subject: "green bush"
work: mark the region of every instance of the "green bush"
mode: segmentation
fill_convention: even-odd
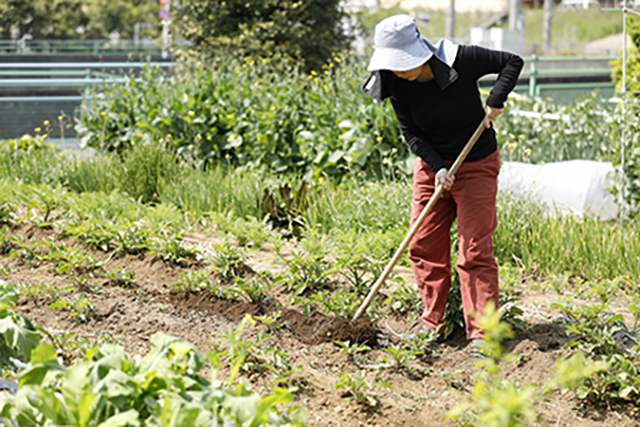
[[[79,116],[76,128],[84,145],[108,151],[121,152],[129,147],[142,143],[166,144],[176,150],[178,155],[197,164],[226,163],[250,169],[265,168],[278,173],[293,172],[304,174],[309,178],[322,173],[339,177],[349,172],[364,172],[372,176],[391,176],[406,170],[406,160],[410,157],[408,149],[401,139],[395,118],[388,104],[376,105],[362,94],[360,88],[364,79],[363,69],[346,63],[345,57],[337,56],[322,72],[306,74],[298,68],[288,68],[285,63],[261,63],[248,58],[241,62],[232,60],[213,68],[200,62],[187,64],[170,75],[151,67],[140,76],[125,83],[94,89],[90,103],[86,103]]]
[[[342,23],[346,16],[340,0],[204,0],[183,0],[177,5],[175,23],[174,27],[180,36],[193,43],[192,48],[195,52],[214,58],[235,57],[288,57],[301,60],[306,70],[318,69],[337,52],[344,51],[349,47],[350,37],[344,33]]]

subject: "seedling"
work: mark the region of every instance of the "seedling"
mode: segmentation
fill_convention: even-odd
[[[320,293],[311,295],[310,300],[318,302],[322,308],[323,313],[332,313],[338,318],[351,318],[356,312],[360,305],[361,301],[356,293],[349,293],[338,291],[333,295],[326,291]]]
[[[114,268],[113,270],[108,271],[104,271],[99,274],[107,280],[102,284],[105,285],[116,286],[124,288],[132,288],[136,286],[135,277],[135,272],[130,272],[122,271],[118,268]]]
[[[354,375],[350,375],[343,372],[339,373],[339,378],[335,385],[336,390],[345,389],[345,392],[344,396],[350,396],[354,398],[358,404],[371,406],[373,407],[377,406],[378,402],[374,397],[369,394],[369,392],[372,388],[370,384],[366,381],[365,373],[362,371],[358,371],[358,373]]]
[[[292,368],[290,360],[290,356],[273,348],[273,360],[264,364],[265,367],[273,372],[276,376],[275,381],[276,385],[284,387],[289,385],[291,376],[296,373],[301,372],[303,369],[302,364]]]
[[[189,272],[179,274],[183,279],[173,284],[173,288],[175,291],[184,292],[190,292],[195,293],[199,292],[204,289],[207,288],[209,281],[205,273],[199,272]]]
[[[43,260],[51,261],[55,264],[56,269],[59,274],[64,274],[73,272],[78,273],[88,272],[102,266],[102,263],[93,259],[86,251],[82,250],[80,245],[76,245],[71,248],[67,248],[64,243],[46,242],[41,243],[49,249],[49,253],[43,257]]]
[[[279,278],[289,291],[295,291],[296,295],[301,295],[307,292],[314,292],[330,287],[330,282],[329,275],[333,273],[334,269],[324,261],[324,254],[310,255],[300,251],[291,251],[291,259],[278,255],[278,262],[286,264],[289,270],[288,275]]]
[[[151,245],[151,253],[156,255],[162,259],[175,265],[184,265],[188,259],[194,258],[200,252],[194,248],[185,248],[182,244],[183,240],[182,236],[183,232],[171,233],[163,232],[156,236]]]
[[[68,298],[66,297],[62,297],[57,301],[50,305],[50,310],[65,311],[69,312],[69,318],[76,318],[80,323],[84,323],[87,321],[90,314],[94,309],[95,303],[92,301],[86,298],[84,293],[72,296]]]
[[[237,248],[230,245],[228,241],[221,245],[215,245],[214,248],[218,251],[211,260],[214,266],[211,273],[216,272],[226,279],[231,279],[237,277],[246,262],[244,255],[245,253],[243,249]]]
[[[269,333],[273,333],[283,325],[278,321],[282,314],[282,311],[277,311],[268,316],[255,316],[255,319],[259,321],[265,325]]]
[[[365,344],[359,344],[354,342],[352,345],[350,341],[343,342],[341,341],[335,341],[334,343],[340,347],[341,347],[341,352],[353,357],[357,354],[363,352],[371,351],[371,347],[370,347]]]
[[[273,283],[269,282],[265,278],[259,279],[254,278],[250,280],[246,280],[238,276],[235,280],[235,287],[239,294],[243,296],[248,301],[255,304],[261,303],[269,299],[268,293],[273,287]]]
[[[419,356],[423,354],[425,350],[407,349],[397,345],[395,345],[389,348],[384,348],[381,350],[392,357],[383,357],[383,361],[390,363],[392,368],[397,371],[411,370],[410,364]]]

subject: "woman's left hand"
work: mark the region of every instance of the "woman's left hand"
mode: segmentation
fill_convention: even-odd
[[[504,109],[502,108],[496,108],[488,106],[486,108],[486,112],[488,120],[487,120],[486,124],[486,128],[490,128],[490,120],[494,120],[496,119],[503,113]]]

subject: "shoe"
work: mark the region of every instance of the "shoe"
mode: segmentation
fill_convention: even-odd
[[[471,346],[469,350],[469,353],[474,357],[480,360],[486,360],[486,356],[483,353],[483,351],[485,344],[484,340],[481,338],[476,338],[472,340]]]

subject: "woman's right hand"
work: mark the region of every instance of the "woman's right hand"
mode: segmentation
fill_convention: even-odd
[[[436,182],[436,186],[441,185],[445,191],[446,191],[450,190],[454,182],[455,178],[456,177],[449,177],[447,176],[448,170],[449,169],[443,168],[436,173],[435,182]]]

